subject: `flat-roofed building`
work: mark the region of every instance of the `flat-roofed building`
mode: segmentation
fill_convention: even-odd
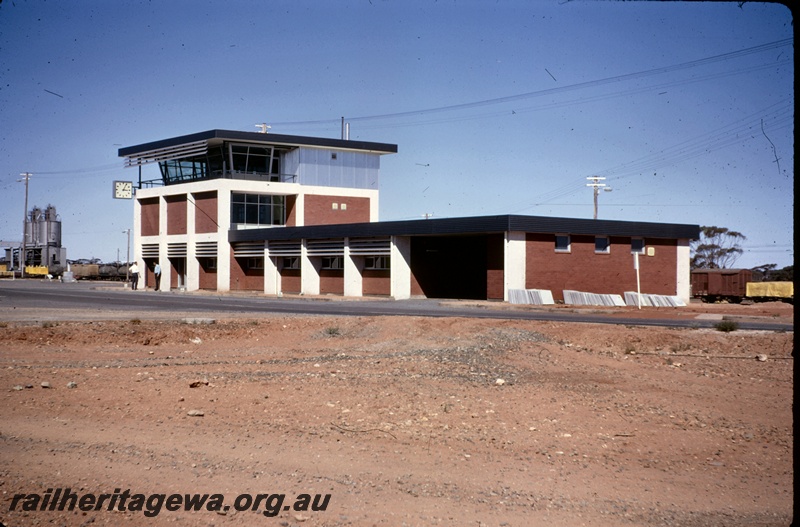
[[[401,299],[413,297],[486,299],[507,300],[511,289],[548,289],[561,301],[564,289],[618,295],[637,288],[632,255],[640,262],[639,276],[643,293],[690,298],[689,242],[699,236],[699,225],[508,215],[381,222],[378,217],[380,156],[397,152],[397,145],[356,141],[216,130],[120,149],[119,154],[130,168],[158,162],[162,177],[149,181],[138,180],[134,210],[134,256],[150,270],[157,261],[163,269],[162,289],[254,290],[273,295],[288,293],[311,295],[329,294],[349,296],[380,295]]]

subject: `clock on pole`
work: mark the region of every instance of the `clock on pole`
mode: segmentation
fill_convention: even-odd
[[[133,186],[132,182],[128,181],[114,181],[113,186],[113,199],[132,199],[133,195]]]

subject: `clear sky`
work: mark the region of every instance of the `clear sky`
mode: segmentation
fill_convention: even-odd
[[[380,218],[386,220],[506,214],[592,218],[594,198],[585,178],[601,175],[612,190],[599,195],[599,218],[724,226],[748,236],[738,266],[793,265],[794,113],[794,36],[791,10],[778,3],[736,2],[609,2],[570,0],[370,0],[172,1],[94,0],[47,1],[3,0],[0,13],[0,240],[21,240],[25,193],[19,173],[30,172],[29,207],[54,205],[60,216],[68,258],[126,259],[126,230],[132,226],[132,201],[111,199],[112,180],[136,180],[136,169],[124,169],[118,148],[213,129],[257,131],[256,123],[269,123],[273,133],[340,138],[342,116],[350,124],[350,139],[398,144],[398,154],[382,156]],[[145,168],[144,179],[157,178],[156,165]]]

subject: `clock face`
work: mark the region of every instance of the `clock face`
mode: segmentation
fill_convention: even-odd
[[[114,181],[114,199],[131,199],[133,196],[133,191],[132,182],[120,181]]]

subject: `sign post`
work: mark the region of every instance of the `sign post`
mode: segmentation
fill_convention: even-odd
[[[637,297],[638,309],[641,309],[641,299],[640,282],[639,261],[638,256],[639,256],[638,252],[633,252],[634,260],[634,268],[636,272],[637,293]]]

